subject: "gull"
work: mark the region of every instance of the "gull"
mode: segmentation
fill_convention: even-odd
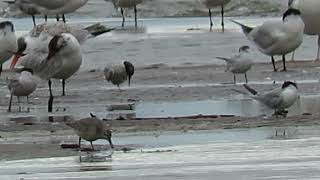
[[[36,23],[35,16],[41,14],[40,11],[44,11],[44,9],[40,7],[35,4],[30,1],[32,0],[16,0],[12,1],[3,1],[9,4],[12,4],[19,8],[22,12],[26,14],[31,16],[33,21],[34,26],[36,26]]]
[[[109,82],[110,81],[113,83],[111,84],[117,85],[120,90],[120,84],[124,83],[128,78],[128,84],[130,87],[131,81],[131,77],[133,76],[134,72],[134,65],[131,63],[127,61],[124,61],[123,64],[115,65],[109,65],[105,67],[104,72],[105,79]]]
[[[19,113],[21,110],[20,101],[20,97],[25,96],[27,97],[27,102],[28,100],[28,96],[32,93],[34,92],[37,87],[37,81],[36,77],[33,76],[33,70],[31,69],[24,68],[20,70],[21,72],[18,78],[7,78],[7,84],[8,88],[10,91],[10,99],[8,108],[8,112],[11,112],[12,102],[12,100],[13,96],[17,96],[19,105]]]
[[[80,151],[81,149],[81,140],[84,139],[90,142],[92,149],[93,150],[94,150],[93,143],[93,141],[100,139],[104,139],[108,141],[112,150],[114,147],[111,139],[112,137],[112,133],[110,129],[104,124],[102,120],[91,114],[91,117],[82,119],[76,121],[72,120],[67,120],[67,125],[73,128],[76,133],[79,137],[79,141],[78,144]]]
[[[249,48],[249,46],[242,46],[239,48],[239,52],[238,54],[231,57],[232,58],[217,57],[215,58],[220,59],[226,61],[227,65],[226,72],[232,72],[234,76],[234,84],[236,84],[236,74],[244,74],[245,76],[246,83],[248,83],[247,75],[247,71],[250,70],[253,64],[253,62],[247,55]]]
[[[12,63],[12,69],[18,61],[21,66],[32,69],[36,72],[40,72],[40,62],[47,57],[48,51],[49,53],[48,45],[53,36],[58,35],[62,33],[69,33],[73,35],[77,40],[82,45],[87,39],[92,38],[107,32],[113,30],[113,28],[108,28],[98,23],[87,27],[83,27],[79,25],[68,25],[62,22],[58,22],[53,24],[47,23],[38,25],[33,28],[27,35],[23,36],[18,39],[18,48],[17,52],[14,57]],[[65,96],[65,81],[67,77],[62,78],[62,95]]]
[[[202,3],[208,8],[209,12],[210,27],[210,31],[212,31],[213,22],[212,21],[212,14],[211,9],[217,7],[217,6],[221,6],[221,16],[222,20],[221,23],[223,33],[224,31],[224,6],[232,0],[201,0]]]
[[[249,27],[238,22],[233,20],[232,21],[237,24],[240,25],[246,37],[256,45],[259,51],[271,57],[272,62],[274,71],[277,71],[275,64],[274,55],[282,55],[283,67],[283,71],[286,71],[285,55],[292,52],[300,46],[303,40],[304,23],[301,18],[301,14],[299,10],[290,8],[283,15],[282,21],[266,21],[261,25],[254,28]]]
[[[13,53],[17,51],[17,41],[15,33],[14,25],[9,21],[2,21],[4,22],[0,22],[0,74],[1,76],[2,68],[3,64],[10,59],[10,58],[13,54]]]
[[[63,21],[64,22],[66,22],[65,15],[65,14],[74,12],[75,11],[85,5],[88,1],[89,0],[29,0],[31,4],[38,8],[39,12],[44,15],[55,15],[57,16],[57,20],[59,20],[59,15],[62,15]]]
[[[45,33],[49,35],[54,36],[63,33],[69,33],[73,35],[79,42],[81,44],[82,44],[88,39],[96,37],[103,34],[111,31],[115,29],[116,28],[110,28],[103,25],[99,23],[96,23],[92,25],[85,27],[83,25],[77,24],[66,24],[62,22],[58,22],[54,23],[46,23],[40,24],[34,27],[29,33],[30,36],[35,37],[39,37],[41,33]]]
[[[290,107],[296,102],[299,97],[299,95],[296,83],[289,81],[285,81],[282,85],[282,87],[280,88],[275,89],[271,91],[263,93],[259,93],[255,90],[248,86],[248,85],[244,84],[244,86],[253,96],[251,97],[256,100],[267,106],[275,111],[274,115],[283,115],[287,113],[285,109]]]
[[[320,17],[320,1],[318,0],[289,0],[288,3],[289,6],[293,8],[299,9],[301,12],[301,16],[303,21],[305,25],[304,33],[308,35],[318,35],[318,48],[316,60],[320,60],[319,55],[320,57],[320,24],[318,20],[318,17]]]
[[[40,77],[41,79],[48,80],[49,90],[50,97],[48,103],[48,111],[52,112],[53,97],[52,92],[51,86],[52,84],[51,79],[62,79],[62,84],[63,90],[62,95],[65,95],[65,80],[69,78],[78,71],[82,63],[82,56],[79,42],[72,34],[66,33],[61,33],[63,34],[56,35],[52,38],[44,35],[42,37],[43,39],[47,38],[46,40],[40,41],[34,40],[29,37],[31,44],[38,46],[30,49],[26,48],[27,44],[24,44],[25,38],[19,38],[20,42],[18,42],[19,46],[17,53],[13,59],[11,65],[13,69],[17,62],[20,58],[25,61],[24,65],[34,70],[36,75]],[[49,39],[50,41],[46,49],[44,45]],[[26,54],[22,57],[21,53],[25,53]]]
[[[124,8],[134,8],[135,20],[135,26],[137,29],[137,5],[141,3],[142,3],[143,0],[112,0],[112,4],[113,3],[115,8],[120,8],[121,13],[122,17],[122,27],[124,27],[125,19],[124,12]]]

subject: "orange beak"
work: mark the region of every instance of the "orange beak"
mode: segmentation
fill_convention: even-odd
[[[10,67],[10,69],[13,69],[17,63],[18,61],[18,60],[23,56],[19,54],[15,54],[12,60]]]

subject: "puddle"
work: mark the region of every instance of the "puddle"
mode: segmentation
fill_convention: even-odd
[[[239,101],[234,99],[230,100],[209,100],[201,101],[179,102],[150,103],[141,103],[136,105],[136,117],[139,118],[180,117],[186,116],[207,115],[231,115],[243,117],[254,117],[264,115],[268,115],[268,116],[273,114],[273,110],[271,110],[262,104],[250,98],[242,97],[240,100],[238,96]],[[289,110],[288,116],[292,116],[304,114],[314,114],[319,113],[320,103],[320,96],[302,96]]]

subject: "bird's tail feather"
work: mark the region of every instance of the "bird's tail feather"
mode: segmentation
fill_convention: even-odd
[[[243,85],[251,94],[256,95],[258,94],[258,92],[252,88],[247,85],[248,84],[243,84]]]
[[[95,37],[100,35],[111,31],[115,29],[115,28],[106,27],[106,26],[99,24],[101,23],[98,23],[94,24],[85,28],[85,30],[88,30],[89,31],[91,35]]]
[[[244,33],[245,34],[247,35],[248,34],[253,30],[253,28],[245,25],[236,21],[231,19],[230,21],[231,21],[240,26],[241,26],[242,30]]]
[[[1,1],[10,5],[11,4],[15,4],[15,1]]]

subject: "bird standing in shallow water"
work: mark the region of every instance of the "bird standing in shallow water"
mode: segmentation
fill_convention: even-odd
[[[127,8],[134,8],[135,25],[135,28],[137,28],[137,5],[141,3],[142,3],[143,0],[112,0],[112,4],[113,3],[115,8],[117,9],[119,7],[121,12],[122,18],[122,25],[120,26],[124,27],[125,20],[124,9]]]
[[[92,149],[93,151],[94,149],[93,144],[92,142],[99,139],[104,139],[108,141],[110,145],[111,148],[114,148],[111,138],[112,138],[112,133],[110,129],[104,124],[102,120],[99,119],[91,114],[91,118],[86,118],[75,121],[71,120],[67,121],[67,125],[73,128],[76,133],[79,137],[79,149],[81,149],[81,140],[84,139],[90,142]]]
[[[217,7],[217,6],[221,6],[221,16],[222,20],[221,21],[222,30],[224,33],[224,6],[232,0],[201,0],[202,3],[208,8],[209,12],[210,27],[210,31],[212,31],[213,22],[212,21],[212,14],[211,9]]]
[[[236,84],[236,74],[244,74],[245,76],[246,83],[248,83],[247,72],[247,71],[251,69],[253,62],[247,55],[249,48],[249,46],[243,46],[239,48],[239,54],[236,55],[230,58],[218,57],[215,58],[220,59],[226,61],[227,65],[226,72],[232,72],[234,76],[234,84]]]
[[[20,97],[25,96],[27,97],[27,103],[28,101],[28,96],[36,90],[37,85],[37,81],[35,77],[34,78],[32,69],[23,68],[18,78],[9,79],[8,77],[7,82],[8,88],[10,91],[10,99],[8,108],[8,112],[11,112],[12,108],[12,102],[13,96],[17,96],[19,105],[19,112],[21,111],[20,98]]]
[[[274,56],[278,55],[282,55],[283,67],[283,71],[286,71],[285,55],[292,52],[300,46],[303,40],[304,23],[303,22],[300,15],[301,15],[300,11],[296,9],[288,9],[283,15],[282,21],[268,21],[264,22],[261,26],[258,26],[254,28],[249,27],[238,22],[233,20],[232,21],[237,24],[240,25],[243,31],[247,38],[251,41],[257,46],[258,50],[264,54],[271,56],[274,71],[277,71],[275,64]]]
[[[113,83],[111,84],[117,85],[120,90],[120,84],[124,83],[127,79],[129,87],[131,83],[131,79],[134,74],[135,69],[133,64],[127,61],[124,61],[123,64],[115,65],[109,65],[105,67],[104,72],[105,79],[109,82],[110,81]]]

